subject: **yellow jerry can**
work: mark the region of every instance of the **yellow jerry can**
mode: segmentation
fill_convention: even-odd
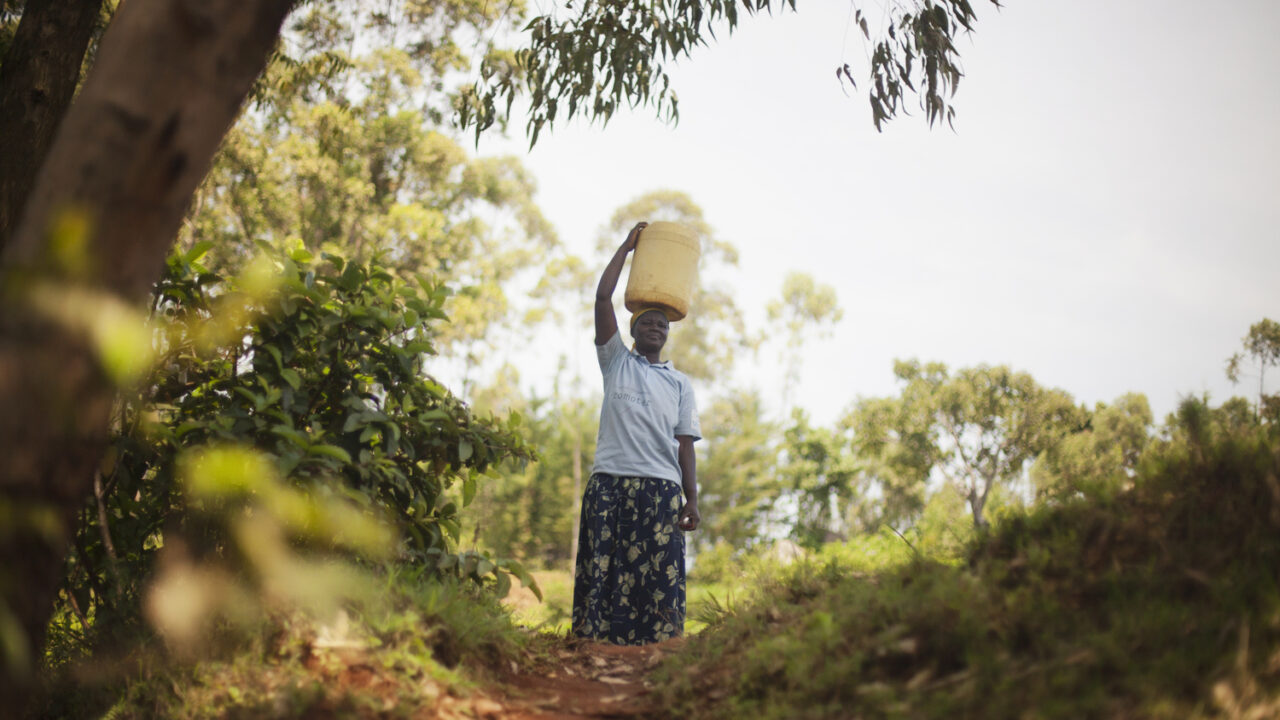
[[[645,306],[659,306],[666,310],[669,320],[681,320],[687,315],[697,280],[697,269],[700,256],[700,241],[694,230],[682,224],[664,221],[654,221],[642,230],[632,257],[629,276],[624,297],[625,307],[633,313]]]

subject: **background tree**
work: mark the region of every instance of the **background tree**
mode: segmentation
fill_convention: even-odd
[[[934,466],[940,461],[940,451],[935,442],[927,397],[927,385],[907,385],[899,397],[859,399],[840,421],[851,433],[850,449],[865,465],[867,477],[863,490],[854,497],[849,516],[854,527],[863,532],[872,532],[881,525],[901,528],[916,520],[925,506],[929,480]],[[923,371],[933,374],[945,372],[938,364],[928,364]]]
[[[869,434],[862,447],[899,460],[900,466],[928,469],[959,490],[968,504],[976,527],[983,528],[989,525],[983,511],[994,488],[1010,488],[1024,478],[1027,467],[1037,456],[1084,423],[1082,414],[1066,392],[1040,387],[1029,374],[1008,370],[1005,366],[964,368],[951,375],[942,364],[896,361],[894,371],[905,387],[897,399],[862,401],[855,410],[858,426]],[[900,454],[909,448],[906,459]]]
[[[256,88],[255,107],[233,128],[197,196],[182,238],[186,245],[213,240],[212,267],[235,267],[255,250],[257,243],[299,238],[312,252],[333,243],[359,259],[379,254],[393,267],[429,272],[448,279],[455,291],[446,304],[452,321],[439,336],[442,351],[461,370],[464,397],[486,350],[498,346],[488,336],[511,328],[517,319],[509,296],[515,286],[528,286],[557,244],[555,233],[532,200],[536,184],[516,158],[473,158],[451,138],[442,123],[452,96],[450,85],[471,61],[463,36],[501,34],[518,15],[486,2],[426,3],[408,0],[371,7],[345,0],[310,3],[293,17],[282,39],[282,48]]]
[[[508,383],[505,391],[492,387],[479,392],[476,402],[478,408],[518,408],[523,421],[520,428],[526,443],[538,449],[539,457],[520,472],[505,475],[500,482],[483,484],[479,489],[472,510],[463,520],[463,535],[481,548],[502,557],[515,558],[542,568],[570,568],[576,553],[575,541],[578,523],[578,503],[594,452],[599,406],[598,398],[582,398],[562,393],[559,385],[550,396],[525,398]]]
[[[782,407],[785,414],[790,408],[794,391],[800,377],[805,342],[810,339],[827,336],[844,315],[839,306],[835,289],[829,285],[819,284],[807,273],[791,272],[784,279],[779,297],[766,304],[766,315],[774,339],[783,341],[779,353],[785,370],[782,391]]]
[[[813,427],[803,411],[798,410],[793,413],[792,423],[785,433],[785,458],[780,470],[784,490],[775,501],[783,513],[792,516],[791,535],[803,546],[815,548],[826,542],[846,539],[850,528],[847,511],[861,485],[861,465],[849,450],[849,437],[839,430]]]
[[[762,541],[772,528],[771,508],[778,492],[779,428],[769,420],[759,392],[738,389],[713,397],[700,411],[702,426],[708,429],[707,436],[697,446],[700,453],[698,462],[699,504],[704,521],[690,538],[695,551],[705,550],[718,543],[725,543],[738,551]]]
[[[1238,383],[1244,374],[1244,365],[1247,359],[1256,367],[1258,382],[1258,399],[1255,408],[1255,419],[1267,418],[1272,423],[1280,422],[1280,395],[1266,393],[1265,376],[1266,368],[1280,366],[1280,324],[1267,317],[1251,326],[1243,341],[1245,353],[1235,353],[1227,362],[1227,376],[1234,383]]]
[[[1153,418],[1146,396],[1140,394],[1126,394],[1111,404],[1098,403],[1080,429],[1067,435],[1044,451],[1035,461],[1031,469],[1031,477],[1040,498],[1064,498],[1081,494],[1092,497],[1113,494],[1130,486],[1140,458],[1151,437]]]
[[[987,526],[982,510],[991,491],[998,484],[1007,486],[1022,478],[1028,464],[1041,452],[1050,447],[1080,422],[1080,414],[1069,395],[1062,391],[1040,388],[1028,374],[1013,372],[1002,366],[962,369],[948,382],[937,388],[935,417],[943,440],[941,445],[949,460],[937,466],[943,477],[962,490],[973,514],[975,527]],[[910,373],[899,375],[910,382]]]
[[[966,500],[955,487],[947,485],[940,488],[929,497],[913,528],[913,548],[923,556],[936,559],[956,559],[963,558],[976,534],[974,526],[966,506]]]

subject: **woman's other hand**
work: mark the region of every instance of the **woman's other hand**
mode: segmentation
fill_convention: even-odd
[[[686,503],[681,511],[678,525],[681,530],[686,531],[692,531],[696,529],[701,521],[696,502],[694,503]]]

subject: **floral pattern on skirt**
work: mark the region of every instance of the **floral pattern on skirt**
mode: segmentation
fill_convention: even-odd
[[[583,497],[575,575],[572,631],[575,636],[622,645],[638,645],[656,642],[683,634],[686,605],[685,586],[685,538],[677,526],[682,503],[682,488],[669,480],[634,477],[616,477],[598,472],[589,478]]]

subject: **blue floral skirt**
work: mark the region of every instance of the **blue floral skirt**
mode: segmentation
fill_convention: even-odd
[[[613,476],[597,472],[589,478],[583,497],[575,577],[572,631],[575,636],[621,645],[642,645],[682,635],[686,608],[685,583],[685,538],[677,526],[683,492],[678,484],[664,479]]]

